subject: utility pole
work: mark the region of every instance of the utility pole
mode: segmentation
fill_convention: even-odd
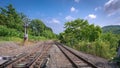
[[[27,18],[25,18],[23,19],[24,23],[24,44],[27,40],[28,42],[28,32],[27,27],[28,29],[28,25],[30,22],[31,21]]]
[[[28,25],[25,21],[24,26],[24,41],[28,41],[28,34],[27,27],[28,29]]]

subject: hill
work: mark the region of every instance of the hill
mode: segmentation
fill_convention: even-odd
[[[102,29],[103,33],[110,32],[114,33],[115,34],[120,34],[120,25],[108,25],[110,26],[106,26],[102,27]]]

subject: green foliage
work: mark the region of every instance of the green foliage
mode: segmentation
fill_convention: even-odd
[[[0,41],[9,41],[22,42],[23,40],[24,39],[17,37],[13,37],[15,36],[11,37],[6,37],[0,36]]]
[[[116,42],[120,39],[117,37],[116,38],[117,35],[110,33],[103,33],[101,36],[101,40],[105,41],[103,42],[108,42],[109,40],[110,45],[110,49],[115,48],[117,47],[118,43]]]
[[[102,29],[103,33],[112,32],[114,34],[120,34],[120,25],[112,25],[108,26],[104,26]]]
[[[109,44],[110,43],[99,40],[96,40],[98,41],[93,42],[94,49],[93,53],[94,51],[96,55],[102,57],[107,58],[105,59],[112,58],[112,55],[110,55],[110,51],[109,47],[110,49]]]
[[[109,44],[109,42],[105,42],[100,40],[97,40],[93,42],[83,41],[79,42],[79,44],[72,47],[74,48],[81,51],[91,54],[102,57],[107,58],[105,59],[113,58],[113,55],[110,53],[111,51],[115,53],[116,54],[114,50],[110,50],[109,47],[110,49]]]
[[[30,37],[29,39],[35,40],[44,39],[42,40],[47,39],[57,38],[56,37],[56,36],[53,32],[51,28],[47,27],[41,20],[37,19],[35,19],[31,21],[29,20],[31,19],[27,18],[27,16],[22,13],[18,13],[14,7],[10,4],[9,6],[8,4],[8,6],[4,8],[0,7],[0,37],[4,37],[6,38],[4,39],[5,38],[1,38],[4,40],[8,40],[10,39],[9,37],[11,37],[11,38],[14,37],[23,38],[24,36],[24,24],[28,24],[28,29],[27,27],[28,32],[28,36]],[[7,36],[8,38],[9,39],[6,39]]]
[[[8,27],[9,28],[16,29],[20,31],[21,28],[22,30],[22,23],[23,25],[22,20],[19,15],[16,11],[14,7],[13,9],[13,6],[11,4],[9,5],[5,8],[2,8],[1,6],[0,11],[0,16],[1,20],[0,21],[0,25],[3,25]]]
[[[5,26],[1,26],[0,24],[0,36],[5,36],[3,37],[7,36],[11,37],[14,36],[22,38],[23,34],[22,32],[18,31],[15,29],[10,29]]]
[[[45,29],[45,24],[41,21],[37,19],[33,20],[32,20],[30,24],[30,28],[32,28],[32,35],[39,36],[41,36],[43,32]]]
[[[98,56],[103,57],[107,59],[111,59],[116,56],[116,49],[118,44],[117,43],[118,39],[119,41],[120,35],[117,35],[116,33],[116,35],[109,32],[107,33],[102,33],[102,29],[98,26],[96,26],[93,24],[89,24],[88,21],[82,19],[78,19],[70,22],[67,22],[65,25],[65,30],[64,32],[59,34],[59,39],[60,39],[62,43],[64,43],[69,46],[78,50],[88,53]]]
[[[32,41],[38,41],[43,40],[47,40],[48,38],[40,36],[33,36],[29,35],[29,40]]]
[[[62,35],[59,36],[61,37],[60,40],[64,41],[62,42],[66,42],[70,43],[68,42],[73,43],[77,43],[78,41],[85,40],[83,41],[87,40],[90,41],[94,41],[100,37],[101,32],[101,28],[98,26],[94,26],[94,24],[90,24],[92,25],[88,24],[88,21],[86,20],[81,19],[77,19],[77,20],[69,22],[68,21],[65,25],[66,30],[65,28],[64,34],[63,32]]]
[[[47,27],[41,20],[37,19],[33,20],[32,20],[30,24],[30,29],[31,27],[30,31],[31,29],[31,34],[34,36],[42,36],[48,38],[56,38],[56,36],[53,32],[51,28]]]

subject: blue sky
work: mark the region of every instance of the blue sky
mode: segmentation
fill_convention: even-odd
[[[3,7],[7,6],[9,4],[13,4],[13,5],[19,13],[20,12],[21,12],[28,16],[31,19],[37,19],[35,18],[42,20],[45,24],[53,29],[54,33],[58,33],[57,34],[63,31],[64,30],[64,26],[65,22],[77,19],[77,18],[86,19],[88,20],[90,24],[95,23],[93,24],[98,25],[102,27],[102,26],[111,25],[120,25],[120,0],[0,0],[0,6]]]

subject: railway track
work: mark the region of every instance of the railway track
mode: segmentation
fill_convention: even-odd
[[[73,68],[99,68],[97,66],[83,58],[78,55],[71,50],[67,48],[63,45],[59,44],[61,43],[56,43],[57,46],[67,58],[70,62],[72,64]]]
[[[37,46],[33,49],[34,50],[26,53],[23,53],[18,56],[15,56],[17,57],[11,60],[9,60],[4,63],[0,65],[0,68],[41,68],[45,67],[45,62],[43,61],[47,61],[45,60],[48,56],[48,53],[47,53],[49,49],[51,46],[47,45],[43,44],[45,45]],[[44,65],[42,64],[44,63]]]
[[[80,55],[76,54],[76,52],[63,45],[60,43],[56,42],[52,42],[52,43],[47,42],[45,43],[41,44],[43,45],[38,45],[34,47],[34,46],[29,48],[28,50],[25,50],[26,52],[19,54],[15,56],[13,56],[15,57],[11,59],[6,61],[5,63],[1,64],[0,63],[0,68],[60,68],[58,67],[63,68],[61,67],[66,68],[100,68],[98,67],[94,64],[90,62],[86,59],[82,58],[83,56],[81,57]],[[53,49],[56,49],[54,52],[54,50],[50,49],[53,44],[56,48]],[[66,62],[63,60],[67,60]],[[50,52],[49,52],[50,50],[52,51]],[[58,50],[57,52],[56,51],[57,49]],[[63,59],[61,57],[62,55]],[[56,63],[53,62],[57,61],[56,62]],[[57,64],[56,65],[56,66],[53,65]],[[49,67],[52,66],[54,67]],[[54,53],[52,53],[53,51]],[[57,53],[59,54],[55,54]],[[54,55],[51,55],[52,54]],[[55,56],[56,55],[56,58]]]

